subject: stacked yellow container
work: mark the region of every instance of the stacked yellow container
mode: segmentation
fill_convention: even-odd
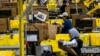
[[[70,39],[69,34],[56,34],[56,38],[57,42],[59,40],[69,41]]]
[[[95,42],[96,46],[100,46],[100,33],[96,33],[96,44]]]
[[[19,29],[19,20],[18,19],[16,20],[10,20],[10,29],[15,29],[13,28]],[[26,21],[26,20],[23,19],[22,22],[22,28],[21,26],[22,30],[23,32],[24,30],[24,25]]]
[[[54,10],[55,11],[57,7],[56,0],[50,0],[48,4],[47,5],[48,10]]]
[[[82,33],[84,34],[80,34],[80,39],[84,40],[83,41],[83,45],[88,46],[89,46],[89,34],[85,33],[86,34]]]
[[[18,46],[19,44],[19,34],[13,34],[12,38],[10,37],[9,41],[9,45],[12,46]]]
[[[91,45],[92,46],[96,46],[96,43],[97,39],[96,38],[96,34],[94,33],[90,33]]]
[[[7,51],[0,51],[0,56],[16,56],[15,53],[15,51],[9,51],[11,50]]]
[[[63,21],[64,23],[63,19],[51,19],[49,20],[45,23],[51,24],[55,23],[55,22],[60,25],[62,25]]]
[[[96,18],[96,27],[100,27],[100,18]]]
[[[0,46],[6,46],[10,44],[8,42],[9,36],[5,34],[1,34],[3,35],[0,35]]]

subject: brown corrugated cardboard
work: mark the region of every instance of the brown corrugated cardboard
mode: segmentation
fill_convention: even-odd
[[[0,2],[0,7],[1,9],[2,5]]]
[[[17,11],[16,8],[14,8],[2,7],[0,10],[0,12],[2,12],[0,15],[1,19],[3,16],[3,18],[14,17],[17,15]],[[6,10],[6,14],[5,12]]]
[[[76,24],[76,19],[80,19],[87,18],[92,18],[93,15],[87,15],[75,14],[71,14],[72,20],[72,24],[74,28]]]
[[[8,23],[8,19],[6,18],[0,18],[0,33],[4,33],[7,32],[8,28],[9,28]]]
[[[35,24],[28,23],[26,29],[28,31],[39,31],[39,39],[40,41],[46,39],[48,39],[48,25],[44,23],[33,23]]]
[[[46,39],[55,39],[57,31],[57,26],[55,25],[49,25],[45,23],[33,23],[35,24],[28,23],[26,28],[28,32],[29,31],[39,31],[39,36],[40,38],[39,39],[40,41]]]
[[[18,8],[18,4],[14,2],[15,3],[7,2],[2,2],[2,7],[9,7]]]
[[[57,31],[57,25],[48,25],[48,31],[50,40],[51,39],[55,39]]]
[[[69,15],[70,17],[72,13],[70,12],[74,12],[70,9],[72,9],[76,10],[76,6],[73,2],[73,4],[71,4],[65,8],[65,10]],[[87,11],[84,11],[88,9],[83,5],[84,4],[78,3],[78,5],[77,9],[83,10],[81,11],[83,12],[78,12],[79,13],[85,13]],[[77,13],[77,12],[76,12],[76,13]]]

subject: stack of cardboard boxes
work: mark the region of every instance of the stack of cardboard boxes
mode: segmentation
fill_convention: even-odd
[[[46,23],[44,22],[47,21],[49,18],[49,13],[48,9],[44,6],[33,6],[32,10],[29,12],[27,16],[31,15],[29,14],[34,15],[39,13],[37,12],[39,12],[43,13],[47,15],[46,20],[43,22],[39,20],[34,20],[37,18],[32,18],[34,19],[32,20],[36,22],[31,22],[32,23],[28,22],[28,24],[25,24],[28,26],[26,27],[27,29],[25,30],[30,31],[39,31],[39,39],[40,41],[46,39],[55,39],[57,30],[57,26],[55,25],[49,25]],[[26,18],[29,19],[29,17]]]
[[[92,33],[92,30],[96,27],[96,23],[95,18],[94,20],[92,16],[94,15],[90,15],[82,14],[83,15],[79,14],[73,14],[71,15],[72,17],[72,23],[73,27],[79,28],[77,29],[81,31],[85,31],[89,29],[91,30]],[[80,25],[80,23],[81,23],[81,24]]]
[[[9,23],[10,19],[9,18],[11,17],[15,17],[17,14],[17,3],[4,2],[0,2],[0,33],[7,33],[7,32],[9,29]],[[2,0],[0,0],[0,1],[1,1]],[[4,0],[4,1],[5,1],[6,0]]]
[[[0,0],[0,2],[17,2],[17,0]]]

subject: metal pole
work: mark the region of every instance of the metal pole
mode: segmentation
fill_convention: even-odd
[[[23,9],[23,0],[18,0],[18,15],[20,15]]]
[[[25,16],[26,16],[28,12],[32,6],[32,5],[34,1],[35,0],[31,0],[28,6],[24,12],[19,16],[19,35],[20,47],[20,56],[24,56],[25,55],[24,51],[25,53],[24,46],[24,37],[22,37],[22,32],[23,34],[22,27],[22,20],[24,17]]]
[[[76,12],[78,15],[78,9],[77,0],[76,1]]]

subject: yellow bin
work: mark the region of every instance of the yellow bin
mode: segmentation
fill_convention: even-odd
[[[0,56],[16,56],[15,53],[15,51],[0,51]]]

